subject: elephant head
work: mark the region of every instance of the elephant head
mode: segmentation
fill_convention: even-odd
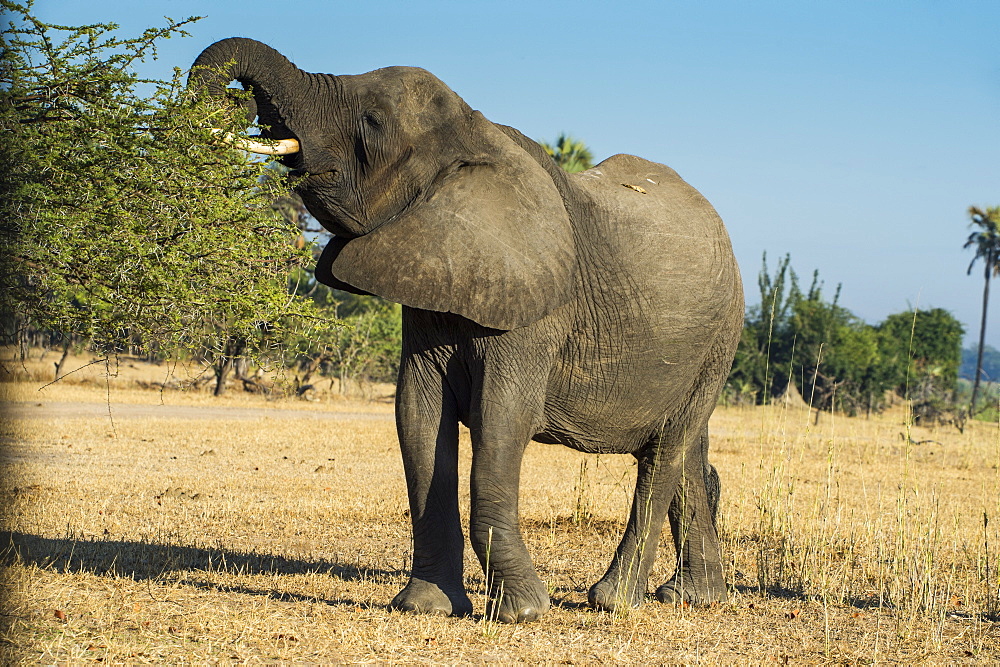
[[[223,98],[229,82],[235,79],[252,92],[252,100],[243,101],[250,119],[256,117],[263,128],[262,138],[278,144],[243,143],[243,148],[281,154],[280,161],[291,168],[296,190],[313,216],[334,235],[317,266],[317,279],[336,288],[377,295],[416,308],[459,314],[489,328],[512,329],[535,321],[571,299],[577,266],[573,229],[561,195],[545,169],[518,144],[431,74],[419,68],[391,67],[353,76],[303,72],[272,48],[250,39],[230,38],[211,45],[196,60],[188,83]]]

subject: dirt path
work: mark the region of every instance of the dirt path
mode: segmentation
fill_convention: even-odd
[[[115,421],[135,419],[158,418],[173,420],[253,420],[269,418],[276,419],[347,420],[390,421],[394,418],[392,412],[364,412],[325,410],[307,410],[267,407],[189,406],[163,404],[159,405],[121,403],[38,401],[15,401],[5,403],[1,409],[4,418],[18,420],[112,416]]]

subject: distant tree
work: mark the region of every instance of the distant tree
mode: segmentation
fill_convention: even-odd
[[[851,414],[881,409],[887,388],[905,392],[908,380],[926,396],[947,393],[949,401],[956,382],[963,326],[949,313],[943,309],[895,314],[878,326],[868,325],[839,304],[839,286],[830,301],[823,294],[823,286],[816,271],[807,290],[803,290],[786,254],[771,273],[765,254],[758,280],[760,303],[747,307],[743,331],[725,394],[726,398],[737,402],[767,403],[794,385],[807,403],[819,409],[842,410]]]
[[[581,141],[577,140],[565,133],[561,133],[553,145],[543,141],[538,142],[542,147],[555,161],[561,168],[570,173],[583,171],[593,166],[593,156],[589,148]]]
[[[338,377],[340,393],[345,393],[347,381],[362,378],[378,381],[395,382],[397,374],[402,336],[401,307],[397,304],[367,296],[367,304],[344,318],[345,327],[339,330],[330,362],[330,371]]]
[[[984,348],[988,307],[990,278],[1000,273],[1000,212],[1000,205],[983,209],[972,206],[968,211],[972,226],[977,227],[969,236],[963,248],[974,248],[975,254],[966,272],[970,275],[976,261],[982,258],[984,266],[984,283],[981,322],[976,368],[970,405],[970,411],[975,413],[982,368],[982,356]]]
[[[822,285],[815,271],[810,289],[793,302],[789,322],[789,331],[792,336],[789,375],[798,385],[805,400],[816,408],[829,410],[838,409],[854,414],[864,408],[874,407],[884,390],[882,375],[878,371],[878,344],[875,330],[838,304],[840,289],[839,285],[832,301],[826,301],[822,294]]]
[[[740,402],[767,403],[788,383],[788,362],[791,351],[788,319],[793,303],[800,298],[795,272],[790,267],[790,255],[781,258],[773,275],[769,272],[766,252],[762,258],[762,268],[758,275],[759,303],[747,307],[741,339],[735,357],[729,383],[733,399]]]
[[[965,328],[949,311],[939,308],[927,310],[908,311],[888,316],[878,327],[882,362],[892,389],[903,395],[915,396],[911,388],[917,388],[922,395],[931,392],[944,393],[953,392],[956,386],[961,359],[961,343]]]

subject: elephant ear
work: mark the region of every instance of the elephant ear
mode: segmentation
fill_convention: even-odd
[[[487,327],[506,330],[524,326],[538,320],[571,298],[576,268],[576,254],[571,224],[561,197],[550,176],[535,160],[477,112],[473,121],[477,137],[485,136],[487,145],[476,159],[458,160],[440,173],[426,196],[409,207],[401,215],[369,233],[353,239],[336,238],[329,243],[317,265],[316,276],[322,282],[341,289],[372,294],[416,308],[455,313]]]

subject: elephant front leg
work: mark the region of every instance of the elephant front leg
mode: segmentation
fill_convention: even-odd
[[[657,545],[669,503],[680,477],[680,465],[672,459],[663,440],[651,442],[636,454],[638,461],[637,479],[630,516],[625,532],[607,572],[589,591],[588,598],[590,605],[598,609],[611,611],[640,606],[646,594],[647,582],[655,557]]]
[[[727,591],[721,561],[720,548],[715,519],[719,491],[717,472],[707,461],[708,427],[701,433],[701,441],[696,452],[685,461],[683,476],[671,503],[668,514],[677,557],[677,567],[673,576],[655,591],[660,602],[676,604],[686,602],[694,604],[708,604],[727,600]]]
[[[486,577],[488,598],[487,617],[509,623],[534,621],[546,612],[549,606],[549,598],[546,586],[537,575],[520,532],[518,517],[518,495],[520,466],[527,439],[526,435],[522,441],[512,440],[501,442],[473,442],[474,451],[471,475],[471,517],[470,538]]]
[[[472,613],[472,604],[465,591],[463,580],[463,557],[464,543],[458,505],[458,441],[456,412],[452,402],[439,381],[416,384],[404,373],[399,385],[397,403],[397,426],[406,477],[413,533],[413,558],[411,578],[406,586],[390,603],[393,608],[412,612],[448,615],[468,615]]]

